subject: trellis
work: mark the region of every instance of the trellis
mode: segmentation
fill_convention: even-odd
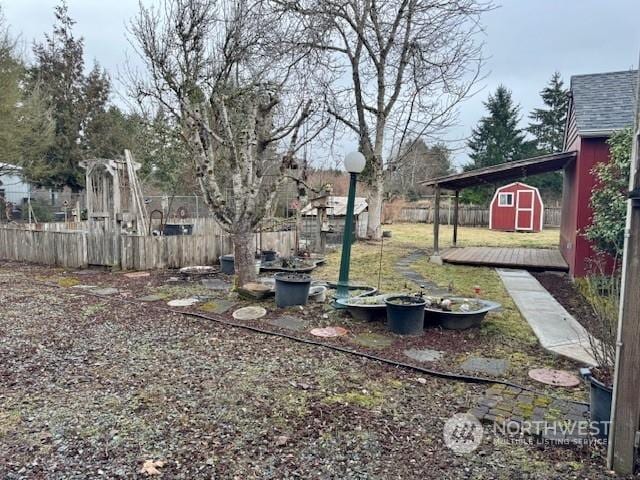
[[[101,222],[108,223],[123,230],[144,234],[148,231],[147,214],[141,186],[137,176],[137,172],[141,165],[134,161],[130,152],[126,149],[123,159],[95,159],[85,160],[79,163],[85,169],[87,218],[91,222]]]

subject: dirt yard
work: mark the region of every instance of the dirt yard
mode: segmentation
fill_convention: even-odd
[[[510,444],[488,431],[478,451],[467,455],[455,455],[443,443],[443,423],[453,414],[466,411],[472,401],[486,386],[433,378],[358,357],[161,310],[159,302],[144,304],[134,298],[149,291],[179,294],[181,286],[166,287],[167,276],[161,273],[130,281],[121,274],[68,272],[16,264],[0,264],[0,473],[2,479],[97,478],[145,478],[156,470],[159,478],[205,478],[238,479],[264,478],[375,479],[487,479],[610,478],[602,467],[601,450]],[[102,297],[90,295],[76,284],[117,286],[119,294]]]

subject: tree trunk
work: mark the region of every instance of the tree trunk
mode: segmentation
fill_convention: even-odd
[[[383,199],[384,189],[384,181],[382,173],[377,173],[376,178],[370,188],[371,188],[368,198],[368,213],[367,236],[369,239],[376,240],[380,240],[382,237],[382,228],[381,224],[382,216]]]
[[[232,234],[232,239],[234,247],[234,264],[239,286],[242,286],[250,282],[255,281],[256,277],[254,252],[252,240],[252,233],[250,229],[247,231],[238,231]]]

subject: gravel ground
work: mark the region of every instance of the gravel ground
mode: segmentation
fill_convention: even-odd
[[[44,286],[41,281],[50,277],[51,269],[13,264],[0,265],[0,459],[0,479],[145,478],[156,471],[158,478],[197,478],[242,479],[261,478],[376,479],[611,478],[602,467],[602,452],[549,446],[513,445],[488,432],[477,452],[456,456],[443,444],[443,423],[455,413],[467,411],[474,397],[483,391],[481,386],[429,378],[364,359],[154,309],[147,304],[125,303],[117,298],[95,298],[72,288]],[[94,274],[93,281],[103,276],[106,285],[110,274]]]

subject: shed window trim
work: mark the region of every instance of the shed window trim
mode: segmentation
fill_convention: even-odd
[[[514,194],[510,192],[505,192],[503,193],[499,193],[498,198],[498,206],[503,207],[510,207],[514,205]]]

